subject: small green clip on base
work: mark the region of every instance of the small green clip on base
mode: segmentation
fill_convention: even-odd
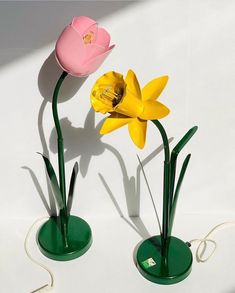
[[[141,274],[147,279],[155,283],[167,285],[174,284],[179,282],[183,280],[190,274],[193,260],[191,251],[187,244],[181,240],[173,236],[169,237],[168,249],[168,253],[165,258],[161,255],[161,236],[154,236],[150,238],[143,241],[140,245],[138,249],[135,257],[137,267]]]
[[[59,217],[52,217],[45,223],[41,227],[38,232],[37,237],[38,245],[42,253],[49,258],[54,260],[61,261],[66,261],[74,259],[84,254],[90,247],[92,243],[92,235],[90,227],[87,222],[80,218],[75,216],[68,216],[68,223],[67,237],[68,241],[66,246],[64,239],[60,230],[60,221]]]

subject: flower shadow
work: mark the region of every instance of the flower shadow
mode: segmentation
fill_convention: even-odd
[[[84,127],[74,127],[67,117],[61,119],[60,122],[64,138],[64,153],[65,163],[80,156],[79,166],[80,168],[81,174],[84,178],[86,176],[88,169],[92,156],[97,156],[103,153],[107,145],[101,141],[101,135],[99,134],[99,130],[103,121],[102,119],[95,127],[95,114],[92,108],[89,111],[85,120]],[[50,136],[49,145],[50,149],[53,153],[57,153],[57,137],[56,130],[54,127]]]
[[[55,55],[53,50],[41,67],[38,77],[38,87],[41,94],[48,102],[52,102],[53,92],[56,84],[62,72],[62,71],[57,62],[55,56]],[[81,87],[87,78],[88,77],[82,77],[78,78],[70,75],[68,75],[64,81],[59,94],[58,99],[58,104],[66,101],[73,97]]]

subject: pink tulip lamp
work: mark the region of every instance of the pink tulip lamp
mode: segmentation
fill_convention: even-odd
[[[55,87],[52,104],[52,109],[55,126],[57,134],[59,181],[56,174],[48,158],[43,155],[43,158],[50,181],[53,192],[59,211],[59,215],[50,217],[48,221],[41,226],[38,232],[37,237],[38,244],[40,249],[43,254],[52,259],[62,261],[70,260],[78,257],[85,253],[91,245],[92,241],[92,233],[90,227],[87,222],[79,217],[70,214],[74,195],[74,188],[79,167],[77,161],[73,169],[68,193],[66,193],[65,165],[64,160],[64,154],[63,137],[58,116],[57,103],[60,88],[64,80],[68,74],[78,77],[87,76],[96,71],[115,46],[110,46],[110,34],[104,29],[99,27],[95,21],[85,16],[73,17],[72,22],[63,31],[57,41],[55,51],[55,55],[58,62],[63,71]]]
[[[162,226],[160,224],[160,235],[155,235],[143,241],[138,247],[135,257],[136,264],[139,271],[145,278],[153,282],[161,284],[173,284],[182,281],[190,274],[192,265],[192,254],[188,245],[179,238],[172,236],[172,230],[179,193],[191,155],[187,155],[184,161],[176,183],[176,172],[177,158],[180,152],[197,130],[197,126],[191,128],[176,145],[170,153],[169,142],[165,129],[159,120],[165,117],[170,113],[169,109],[157,100],[166,85],[168,80],[168,76],[162,76],[154,79],[148,83],[141,89],[135,73],[130,69],[124,79],[122,74],[113,71],[105,74],[98,79],[92,89],[91,94],[91,103],[95,111],[110,114],[104,122],[100,130],[100,134],[107,134],[127,124],[130,136],[134,144],[139,148],[143,148],[145,144],[147,127],[147,121],[151,120],[160,133],[163,142],[164,150],[164,164],[163,197]]]

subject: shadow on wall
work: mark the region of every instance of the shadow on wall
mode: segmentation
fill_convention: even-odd
[[[0,34],[1,38],[0,49],[1,53],[0,64],[1,67],[36,50],[53,42],[58,38],[58,36],[65,26],[71,22],[73,16],[78,15],[86,15],[98,21],[104,17],[106,17],[132,4],[136,3],[136,1],[91,1],[63,2],[51,1],[45,2],[41,1],[29,2],[31,1],[20,2],[15,1],[10,2],[4,1],[6,2],[0,2]]]
[[[121,169],[124,189],[127,209],[128,215],[130,220],[125,216],[120,207],[117,200],[106,181],[103,176],[103,175],[99,173],[99,177],[115,207],[120,217],[135,231],[144,239],[150,238],[150,235],[142,220],[140,216],[140,181],[141,165],[139,164],[136,170],[136,176],[129,176],[127,170],[125,163],[121,155],[115,148],[110,145],[106,144],[106,149],[110,151],[118,161]],[[141,164],[144,166],[147,164],[165,148],[162,144],[157,148],[144,159]],[[159,216],[156,210],[157,220],[159,222]],[[169,138],[169,142],[170,144],[174,138]]]
[[[40,197],[45,208],[49,216],[56,216],[57,214],[56,205],[55,200],[50,187],[50,183],[48,179],[47,182],[48,196],[48,200],[47,197],[44,192],[36,176],[36,175],[32,169],[26,166],[22,166],[22,169],[27,170],[29,173],[37,192]]]
[[[107,145],[101,141],[101,135],[99,134],[99,130],[103,121],[102,119],[95,127],[95,111],[91,108],[87,115],[84,125],[84,127],[73,127],[71,122],[69,121],[67,117],[61,119],[60,121],[64,139],[65,159],[65,163],[78,157],[80,157],[79,165],[80,167],[81,174],[84,178],[87,173],[90,161],[93,156],[97,156],[103,153]],[[50,144],[49,142],[50,149],[53,153],[57,153],[57,135],[56,130],[54,127],[50,136]]]
[[[55,57],[54,50],[45,61],[42,66],[39,73],[38,78],[38,87],[41,94],[46,101],[52,102],[53,93],[57,82],[59,78],[62,73],[62,70],[58,64]],[[69,75],[68,75],[64,81],[59,93],[58,100],[58,104],[66,101],[73,97],[81,87],[85,81],[86,81],[87,77],[79,77],[79,78]]]
[[[58,64],[54,55],[54,50],[45,61],[42,66],[39,73],[38,78],[38,87],[40,92],[44,99],[41,104],[39,111],[38,118],[38,129],[44,155],[49,158],[49,152],[46,141],[43,126],[43,115],[48,102],[51,104],[54,90],[57,82],[62,72],[62,71]],[[58,104],[66,101],[73,97],[83,84],[86,81],[87,77],[83,77],[79,78],[68,75],[62,85],[59,93],[58,100]]]

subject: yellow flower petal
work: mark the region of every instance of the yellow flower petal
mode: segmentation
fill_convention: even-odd
[[[116,106],[115,105],[114,111],[118,113],[122,114],[126,116],[133,117],[133,118],[137,117],[143,112],[144,106],[142,101],[134,95],[129,92],[129,95],[128,92]]]
[[[127,117],[127,116],[116,113],[112,113],[104,122],[100,130],[100,134],[106,134],[111,132],[125,125],[130,122],[132,118]]]
[[[137,118],[134,118],[133,120],[129,122],[128,127],[129,133],[131,137],[132,140],[136,146],[142,149],[144,147],[146,138],[147,125],[147,121],[141,120]]]
[[[115,84],[119,81],[123,81],[124,83],[123,75],[119,73],[114,71],[109,71],[111,72],[108,72],[103,75],[96,81],[95,85],[100,85],[98,86],[102,85],[109,86]]]
[[[138,117],[144,120],[147,120],[160,119],[168,115],[170,111],[166,106],[161,103],[157,101],[147,100],[149,101],[144,102],[144,109],[140,116]]]
[[[166,85],[168,80],[168,76],[164,76],[157,78],[151,81],[146,85],[144,87],[142,90],[142,99],[143,101],[152,100],[156,100],[159,96]]]
[[[107,112],[111,112],[113,111],[113,107],[109,107],[109,106],[101,102],[100,100],[96,99],[96,97],[95,96],[91,94],[91,102],[92,106],[96,112],[101,112],[102,114],[106,114]]]
[[[125,81],[127,85],[126,90],[128,95],[128,91],[129,92],[133,95],[140,99],[141,99],[141,92],[139,83],[137,78],[135,74],[132,70],[129,70],[125,79]]]

